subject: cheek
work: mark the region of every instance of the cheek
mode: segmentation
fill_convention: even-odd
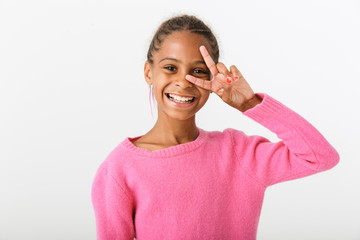
[[[198,87],[198,89],[202,96],[208,96],[210,93],[210,91],[202,88],[200,87]]]
[[[203,89],[201,91],[200,89],[201,95],[202,100],[200,101],[206,102],[208,100],[210,93],[211,92]]]
[[[165,93],[165,91],[167,84],[166,86],[166,81],[163,81],[163,79],[158,79],[160,78],[156,79],[157,80],[159,80],[154,84],[153,91],[154,96],[157,100],[158,101],[160,100],[164,97],[166,97],[164,93]]]

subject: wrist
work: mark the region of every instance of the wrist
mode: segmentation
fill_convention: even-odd
[[[256,105],[261,103],[262,101],[262,97],[261,99],[258,95],[254,94],[254,96],[242,104],[242,106],[238,108],[239,111],[244,112],[256,106]]]

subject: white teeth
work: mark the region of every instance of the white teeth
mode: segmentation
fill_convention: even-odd
[[[192,96],[191,98],[185,97],[181,97],[176,95],[170,94],[168,95],[174,100],[176,100],[182,102],[189,102],[194,99],[193,98]]]
[[[192,100],[193,98],[192,96],[191,98],[176,96],[178,95],[174,95],[170,93],[169,94],[169,95],[172,99],[183,102],[188,102]]]

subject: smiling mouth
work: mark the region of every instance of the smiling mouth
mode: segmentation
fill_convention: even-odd
[[[165,93],[166,96],[172,101],[180,103],[190,103],[195,102],[193,101],[197,98],[195,97],[181,97],[174,94],[169,93]]]

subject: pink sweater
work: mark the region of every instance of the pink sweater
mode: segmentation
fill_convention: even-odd
[[[273,98],[265,94],[256,94],[263,99],[262,103],[243,113],[274,132],[282,141],[272,143],[260,136],[247,136],[241,131],[229,128],[222,131],[208,131],[198,128],[200,134],[194,141],[159,150],[151,151],[137,147],[131,143],[141,136],[125,139],[112,151],[98,169],[92,187],[92,202],[95,212],[98,239],[137,239],[141,240],[180,239],[184,240],[209,239],[227,240],[236,239],[255,240],[265,190],[270,185],[285,181],[303,177],[332,168],[339,162],[339,154],[314,127],[300,116]]]

